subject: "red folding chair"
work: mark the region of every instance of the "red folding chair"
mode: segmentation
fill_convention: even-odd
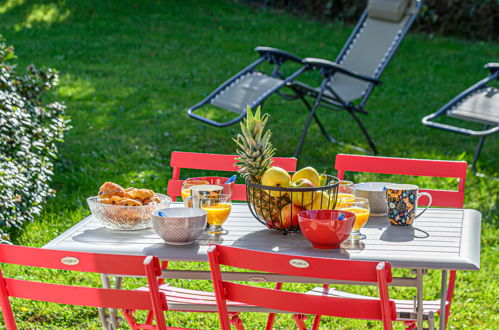
[[[383,322],[384,329],[392,329],[392,322],[396,317],[395,303],[389,300],[388,285],[392,280],[391,267],[389,263],[381,262],[342,260],[297,256],[255,251],[225,246],[213,245],[208,248],[208,255],[217,303],[221,326],[222,330],[230,330],[230,326],[227,309],[226,301],[238,302],[288,313],[311,314],[316,314],[347,318],[374,320],[379,320]],[[380,292],[380,299],[371,300],[363,299],[330,297],[320,294],[311,294],[283,291],[224,281],[221,275],[220,265],[224,265],[251,270],[295,276],[377,284]],[[305,324],[297,322],[300,329],[306,329]]]
[[[467,163],[462,161],[433,160],[383,157],[341,154],[337,154],[335,162],[335,168],[338,172],[338,178],[343,180],[345,171],[387,174],[451,178],[456,178],[458,182],[458,190],[452,190],[420,189],[421,192],[426,191],[432,195],[432,206],[462,208],[464,201],[464,193],[467,169]]]
[[[193,169],[215,171],[236,172],[240,169],[236,164],[238,155],[215,154],[175,151],[171,153],[170,166],[173,168],[172,177],[168,182],[167,193],[173,200],[180,196],[183,181],[180,177],[180,169]],[[162,280],[158,283],[161,285],[160,290],[167,295],[168,299],[173,303],[178,303],[178,306],[173,306],[178,310],[186,310],[196,312],[216,312],[216,302],[215,297],[212,293],[178,288],[174,288],[166,284]],[[238,316],[240,310],[260,312],[258,310],[252,310],[252,306],[243,306],[240,304],[229,304],[231,311],[230,315],[232,324],[239,329],[244,329],[242,322]],[[288,171],[296,171],[297,158],[291,158],[273,157],[273,166],[278,166]],[[232,200],[241,201],[246,201],[246,186],[243,184],[235,184],[232,194]],[[275,315],[270,312],[268,320],[268,324],[272,326]],[[162,262],[162,270],[167,268],[167,262]],[[278,282],[275,287],[279,289],[282,285]]]
[[[335,168],[338,172],[338,179],[344,179],[345,171],[401,175],[453,178],[457,179],[457,190],[419,189],[428,192],[432,195],[432,206],[462,208],[464,201],[464,193],[467,169],[467,163],[463,161],[430,160],[424,159],[414,159],[370,156],[342,154],[337,154],[335,162]],[[445,325],[447,325],[455,283],[456,275],[456,271],[450,271],[446,301]],[[425,312],[431,311],[440,313],[440,305],[434,301],[424,301],[424,307]],[[415,322],[408,323],[410,329],[415,327]]]
[[[180,169],[193,169],[217,171],[236,172],[240,169],[235,165],[236,161],[237,155],[230,155],[187,152],[174,151],[171,155],[170,165],[173,169],[172,178],[168,183],[167,193],[174,201],[180,194],[181,188],[183,180],[180,179]],[[280,167],[288,171],[296,171],[297,158],[288,158],[274,157],[272,165]],[[238,201],[246,201],[246,188],[244,184],[235,184],[234,190],[232,193],[232,199]]]
[[[52,269],[88,272],[118,274],[132,276],[146,276],[151,290],[144,291],[109,289],[47,283],[5,277],[0,267],[0,305],[7,330],[13,330],[17,328],[9,297],[72,305],[119,309],[125,309],[130,311],[141,310],[148,310],[153,311],[156,324],[147,325],[146,329],[186,329],[169,327],[165,323],[164,311],[168,310],[164,294],[158,291],[156,277],[161,274],[158,258],[152,257],[113,255],[60,251],[1,244],[0,249],[0,263]],[[143,325],[138,323],[130,312],[127,320],[132,329],[144,329]]]

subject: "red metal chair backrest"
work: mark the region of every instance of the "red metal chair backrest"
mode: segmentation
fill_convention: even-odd
[[[238,161],[234,159],[240,156],[234,155],[200,153],[175,151],[171,153],[170,165],[173,169],[172,178],[168,183],[167,193],[174,201],[180,194],[181,188],[183,180],[180,180],[180,169],[194,169],[231,172],[237,172],[240,168],[234,164]],[[290,158],[274,157],[273,159],[272,165],[280,167],[288,171],[296,171],[297,159],[295,158]],[[236,184],[232,196],[232,200],[242,201],[246,201],[246,188],[244,184]]]
[[[146,276],[150,287],[150,292],[130,290],[109,289],[47,283],[5,277],[0,267],[0,305],[7,330],[13,330],[17,328],[9,298],[12,297],[63,304],[85,306],[121,309],[144,310],[153,310],[158,325],[153,329],[167,329],[163,311],[168,309],[165,296],[157,288],[157,277],[161,272],[158,259],[154,257],[128,256],[61,251],[1,244],[0,249],[0,263],[52,269],[125,275],[134,276]]]
[[[382,157],[344,154],[337,154],[335,162],[335,168],[338,172],[338,178],[343,180],[345,171],[401,175],[453,178],[458,178],[458,190],[448,190],[420,189],[420,191],[425,191],[431,194],[432,198],[432,206],[462,208],[464,201],[464,195],[467,167],[466,161],[457,161],[435,160]],[[427,202],[426,197],[423,201]]]
[[[389,300],[388,285],[392,280],[391,265],[384,262],[358,261],[307,257],[263,252],[217,245],[211,245],[208,250],[208,256],[222,330],[230,330],[226,301],[234,301],[271,309],[282,310],[294,313],[324,315],[348,318],[382,320],[385,329],[392,329],[392,322],[396,317],[396,310],[395,303]],[[276,273],[285,275],[357,282],[377,283],[380,291],[380,300],[330,297],[270,289],[230,282],[222,280],[220,265],[224,265],[257,271]]]

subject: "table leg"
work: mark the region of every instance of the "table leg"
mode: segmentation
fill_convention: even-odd
[[[106,317],[105,308],[100,308],[100,307],[98,308],[99,318],[100,319],[103,329],[106,330],[110,330],[108,324],[107,318]]]
[[[416,308],[417,316],[417,328],[419,329],[423,329],[423,280],[424,270],[422,269],[417,269],[416,271],[417,277],[416,275],[417,281],[416,287],[417,291],[417,304]]]
[[[98,308],[99,312],[99,317],[103,326],[104,330],[113,330],[117,329],[119,324],[119,320],[117,316],[117,310],[108,308],[109,316],[105,314],[106,312],[105,308]],[[108,275],[104,274],[100,274],[103,288],[109,289],[111,288],[110,279]],[[114,289],[121,289],[122,283],[122,277],[116,277]]]
[[[439,328],[443,330],[444,328],[445,330],[445,320],[446,316],[445,314],[446,310],[447,292],[447,270],[442,270],[441,286],[440,307],[440,313]]]
[[[109,310],[111,321],[112,324],[114,329],[117,329],[119,324],[120,319],[119,321],[117,314],[117,309],[109,309]],[[115,289],[121,289],[122,285],[122,282],[123,278],[121,277],[116,277],[115,282]]]

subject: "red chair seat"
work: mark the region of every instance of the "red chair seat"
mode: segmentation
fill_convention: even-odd
[[[217,312],[217,304],[215,295],[213,292],[209,292],[197,290],[186,289],[172,286],[168,284],[164,284],[159,287],[159,291],[165,295],[168,305],[170,311],[197,312]],[[255,312],[268,313],[272,312],[279,313],[287,313],[289,312],[278,310],[271,310],[269,309],[232,301],[227,301],[229,312],[233,313],[242,312]],[[147,291],[149,290],[148,286],[144,286],[136,289],[142,291]]]
[[[396,304],[397,320],[399,321],[410,320],[414,320],[416,317],[415,309],[415,305],[414,301],[410,300],[391,299]],[[379,297],[374,297],[357,294],[342,291],[331,288],[326,291],[326,295],[332,297],[349,298],[360,299],[379,300]],[[423,301],[423,319],[427,321],[430,317],[430,313],[436,314],[440,309],[440,300],[433,300]],[[324,291],[323,287],[317,287],[313,289],[308,291],[307,290],[307,294],[316,295],[324,295]]]

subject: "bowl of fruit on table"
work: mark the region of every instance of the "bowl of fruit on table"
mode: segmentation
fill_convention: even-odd
[[[246,184],[249,208],[254,217],[260,222],[269,228],[283,231],[284,233],[300,231],[298,220],[298,213],[305,210],[325,210],[335,208],[337,200],[339,181],[336,177],[330,175],[324,174],[319,175],[317,171],[311,167],[304,168],[294,173],[289,173],[281,168],[273,166],[269,168],[263,173],[260,183],[256,183],[250,179],[246,179]]]
[[[241,124],[241,132],[234,140],[238,147],[237,152],[239,156],[235,165],[240,168],[239,171],[245,180],[248,205],[253,216],[261,223],[272,229],[288,232],[296,232],[300,230],[298,222],[298,213],[303,210],[322,209],[335,209],[338,193],[339,179],[326,173],[320,174],[313,167],[306,167],[294,173],[289,173],[284,169],[271,165],[273,157],[276,151],[271,142],[271,130],[264,130],[269,114],[262,115],[259,106],[254,113],[248,106],[246,117]]]
[[[95,216],[106,228],[116,230],[139,230],[153,227],[152,226],[151,218],[154,211],[169,207],[172,201],[169,196],[158,194],[153,191],[148,189],[124,188],[117,184],[110,182],[105,182],[99,190],[98,196],[94,196],[87,199],[88,204],[93,216]]]

